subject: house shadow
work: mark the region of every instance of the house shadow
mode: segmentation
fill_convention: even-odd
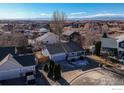
[[[37,71],[36,75],[37,73],[36,79],[37,77],[37,81],[36,85],[50,85],[50,84],[43,74],[44,73],[42,73],[38,71]]]
[[[66,81],[68,80],[65,80],[62,76],[60,80],[57,81],[61,84],[59,85],[71,85]]]
[[[90,61],[88,60],[88,64],[85,65],[80,65],[80,64],[78,64],[78,63],[76,64],[76,61],[75,64],[71,62],[68,62],[69,65],[71,65],[71,66],[63,66],[63,67],[61,67],[62,68],[62,72],[73,71],[73,70],[82,70],[82,71],[86,71],[86,70],[93,69],[93,68],[96,68],[99,67],[99,63],[93,61]],[[71,67],[72,66],[72,67]]]

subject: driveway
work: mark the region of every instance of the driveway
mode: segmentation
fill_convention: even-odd
[[[102,69],[96,70],[94,70],[87,73],[83,74],[76,78],[71,82],[69,83],[72,85],[124,85],[124,78],[121,76],[117,74],[107,70],[100,68]]]

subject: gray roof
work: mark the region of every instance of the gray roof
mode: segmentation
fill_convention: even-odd
[[[83,51],[83,47],[82,49],[77,43],[73,42],[68,42],[70,43],[63,43],[64,48],[65,46],[66,52],[72,52]]]
[[[0,61],[3,59],[10,53],[13,55],[15,55],[15,47],[0,47]]]
[[[47,44],[46,46],[50,54],[51,54],[64,53],[65,52],[61,45],[59,43],[55,44]]]
[[[36,58],[32,55],[24,55],[22,56],[14,56],[14,57],[17,61],[18,62],[23,66],[31,66],[36,64],[35,59]]]
[[[82,49],[77,43],[73,42],[68,42],[70,43],[65,43],[59,44],[61,43],[53,44],[47,44],[46,47],[48,50],[50,54],[64,53],[69,52],[74,52],[83,51],[83,47]]]
[[[69,36],[75,32],[77,31],[71,30],[67,30],[69,31],[65,31],[61,34]]]

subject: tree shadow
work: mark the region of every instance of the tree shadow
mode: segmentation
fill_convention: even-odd
[[[57,81],[62,85],[71,85],[66,81],[68,80],[65,80],[62,76],[60,80]]]

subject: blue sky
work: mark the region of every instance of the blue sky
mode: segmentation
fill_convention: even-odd
[[[84,3],[32,3],[34,4],[30,3],[17,3],[19,4],[15,3],[7,4],[1,3],[0,6],[0,19],[8,19],[15,18],[13,19],[20,18],[51,18],[52,16],[53,11],[57,10],[65,12],[68,18],[90,18],[107,16],[111,17],[112,16],[124,16],[124,5],[123,3],[119,4],[119,3],[112,4],[110,3],[106,4],[102,3],[103,4],[95,3],[88,3],[90,4]]]

